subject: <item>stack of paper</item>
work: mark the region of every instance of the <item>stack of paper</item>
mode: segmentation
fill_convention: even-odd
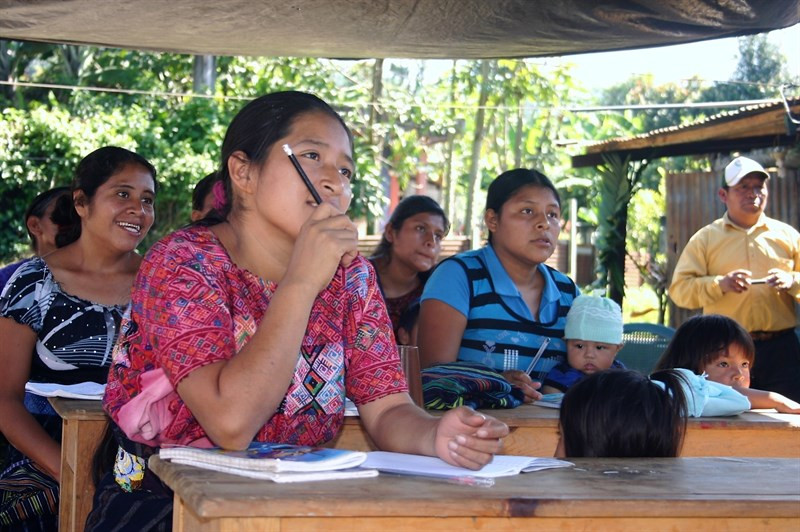
[[[553,468],[570,467],[572,463],[552,458],[541,458],[521,456],[496,455],[490,463],[477,471],[451,465],[438,458],[425,456],[379,451],[367,453],[367,459],[361,466],[391,473],[412,475],[450,477],[457,477],[470,476],[482,478],[493,478],[516,475],[522,472],[530,472]]]
[[[543,394],[541,399],[533,402],[534,405],[543,407],[550,408],[560,409],[561,404],[564,394],[562,393],[551,393],[549,394]]]
[[[100,384],[93,382],[86,382],[70,385],[50,383],[27,382],[25,386],[26,391],[44,397],[57,397],[92,400],[102,400],[105,389],[105,384]]]
[[[359,413],[357,407],[353,401],[346,397],[345,402],[345,411],[344,415],[347,417],[355,416],[359,416]]]
[[[358,467],[366,460],[366,453],[344,450],[271,443],[252,442],[246,451],[231,451],[218,448],[204,449],[183,446],[165,447],[159,451],[159,457],[177,463],[253,478],[270,480],[281,483],[292,482],[371,477],[379,475],[377,470]]]

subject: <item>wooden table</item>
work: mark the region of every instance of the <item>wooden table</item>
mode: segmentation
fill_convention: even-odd
[[[800,530],[800,459],[679,458],[645,459],[579,459],[574,468],[547,470],[498,479],[492,488],[455,485],[422,479],[383,476],[367,479],[287,484],[249,479],[166,462],[155,456],[150,459],[150,468],[175,491],[174,531],[260,531],[347,530],[352,532],[382,530],[437,530],[441,531],[474,530],[510,531],[529,530],[615,530],[632,531],[666,529],[679,530]]]
[[[800,458],[800,415],[778,413],[772,410],[746,412],[737,416],[706,418],[690,418],[681,457],[703,456],[768,457]],[[534,456],[553,456],[558,440],[558,410],[532,405],[524,405],[514,409],[484,411],[509,425],[511,432],[505,441],[503,454]],[[336,447],[357,450],[376,450],[357,418],[346,418],[343,429],[332,445]]]
[[[735,456],[800,458],[800,415],[780,414],[768,411],[753,411],[730,417],[690,419],[688,432],[682,456]],[[60,530],[65,531],[81,530],[91,507],[94,488],[91,479],[91,458],[108,422],[100,402],[52,398],[50,401],[63,420],[61,477]],[[486,411],[511,426],[511,433],[505,440],[504,454],[536,456],[553,456],[557,443],[558,410],[530,405],[524,405],[516,409]],[[329,444],[334,447],[356,450],[375,450],[374,445],[370,442],[357,417],[348,417],[338,437]]]
[[[61,472],[59,512],[59,530],[63,532],[82,531],[88,514],[92,507],[92,498],[94,494],[94,487],[91,477],[91,469],[93,456],[107,426],[107,418],[102,409],[101,401],[54,398],[48,400],[62,419]]]

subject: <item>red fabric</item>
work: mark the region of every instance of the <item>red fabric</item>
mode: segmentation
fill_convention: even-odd
[[[155,245],[143,261],[133,289],[131,313],[123,322],[121,335],[115,350],[104,401],[105,410],[116,420],[120,408],[142,391],[142,372],[163,368],[173,387],[194,369],[234,356],[256,331],[277,285],[236,267],[210,229],[196,226],[173,233]],[[256,435],[256,440],[314,445],[333,439],[343,420],[345,392],[358,405],[407,389],[391,331],[391,326],[371,265],[360,256],[347,269],[339,268],[331,283],[317,298],[313,306],[293,378],[280,408]],[[159,441],[190,444],[207,436],[186,406],[176,394],[168,405],[175,418],[162,431]]]
[[[393,330],[396,337],[399,327],[401,318],[410,305],[416,301],[419,301],[424,288],[424,283],[420,283],[420,285],[407,294],[394,298],[386,298],[385,300],[388,312],[392,325]]]

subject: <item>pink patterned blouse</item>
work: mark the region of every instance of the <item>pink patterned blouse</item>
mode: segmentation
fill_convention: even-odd
[[[111,367],[104,402],[105,411],[114,419],[120,408],[142,391],[142,374],[162,368],[173,388],[196,368],[234,356],[257,330],[277,285],[236,266],[214,234],[207,227],[193,226],[173,233],[155,244],[142,262],[133,290],[130,315],[125,317]],[[358,405],[389,395],[407,390],[392,333],[392,328],[372,267],[367,260],[359,257],[346,268],[340,267],[328,287],[319,294],[314,303],[291,384],[278,410],[257,433],[256,440],[307,445],[321,444],[335,437],[343,421],[345,393]],[[207,435],[177,394],[173,392],[168,399],[169,423],[160,430],[159,441],[184,444],[202,441]]]

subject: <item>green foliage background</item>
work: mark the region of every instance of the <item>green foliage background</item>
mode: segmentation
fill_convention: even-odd
[[[0,127],[0,265],[29,252],[22,217],[28,202],[41,190],[70,182],[73,170],[82,156],[103,145],[120,145],[146,156],[158,170],[157,221],[142,248],[189,220],[191,190],[197,181],[218,166],[219,147],[231,118],[248,101],[267,92],[290,89],[314,92],[339,110],[355,134],[357,174],[350,214],[374,230],[388,203],[388,175],[394,174],[404,189],[419,171],[451,195],[441,200],[451,219],[454,234],[468,234],[480,219],[486,186],[498,173],[513,167],[534,167],[549,176],[562,191],[562,199],[578,198],[580,219],[601,227],[596,245],[600,259],[596,289],[622,295],[619,259],[632,250],[644,252],[651,262],[639,266],[663,303],[664,266],[658,193],[637,196],[637,189],[657,191],[668,171],[709,169],[705,157],[680,157],[647,162],[626,194],[617,195],[625,167],[570,168],[570,156],[581,152],[581,143],[634,135],[695,120],[721,110],[681,108],[578,113],[567,110],[574,105],[623,105],[700,102],[777,97],[777,85],[798,80],[786,71],[785,60],[764,34],[739,39],[739,64],[728,83],[704,83],[699,79],[656,85],[651,76],[638,76],[598,93],[588,93],[573,80],[567,61],[517,60],[451,61],[438,77],[427,74],[425,61],[347,61],[307,58],[216,57],[216,82],[206,95],[194,89],[193,56],[91,47],[0,41],[0,82]],[[653,216],[635,216],[625,236],[618,225],[631,207]],[[480,93],[487,95],[483,114],[477,107]],[[19,86],[12,82],[34,83],[39,86]]]

